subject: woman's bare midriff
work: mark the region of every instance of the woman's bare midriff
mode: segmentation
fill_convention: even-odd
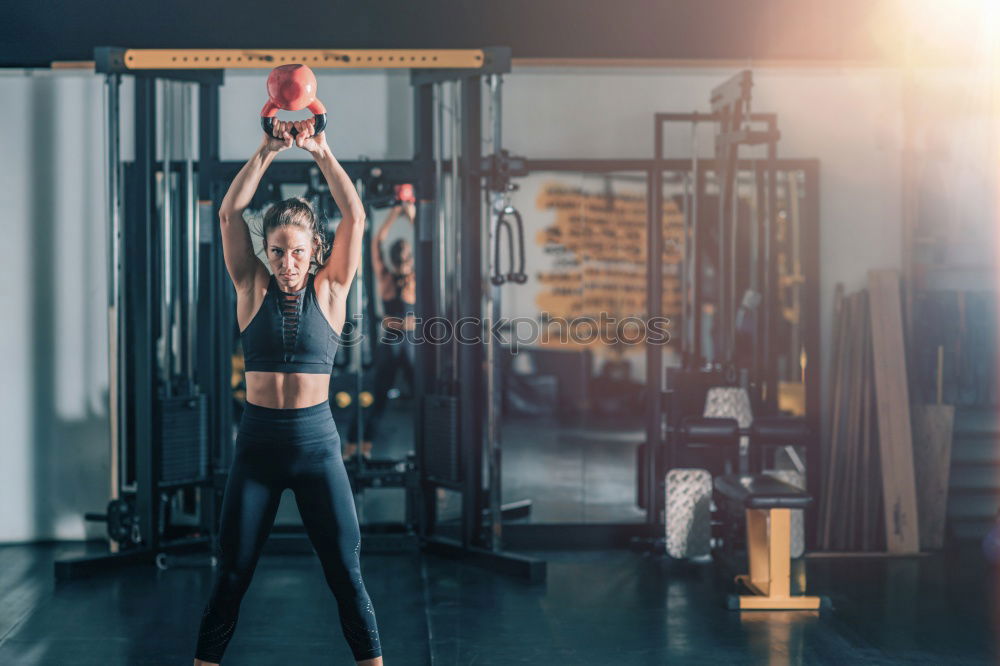
[[[247,402],[259,406],[278,409],[293,409],[314,406],[328,399],[330,375],[323,374],[291,373],[250,371],[245,374]]]

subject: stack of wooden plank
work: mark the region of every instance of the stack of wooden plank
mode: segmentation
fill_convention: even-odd
[[[871,271],[867,289],[846,296],[840,284],[835,295],[834,334],[828,432],[824,445],[823,484],[820,500],[817,544],[822,551],[887,551],[898,554],[919,552],[916,493],[898,272],[892,271]]]

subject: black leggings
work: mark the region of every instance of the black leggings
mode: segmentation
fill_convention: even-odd
[[[271,529],[283,490],[291,487],[308,536],[320,558],[326,580],[336,599],[342,631],[356,661],[382,656],[374,611],[364,585],[359,561],[360,531],[353,496],[340,451],[339,439],[328,401],[310,407],[295,409],[273,409],[247,403],[241,420],[233,461],[224,494],[219,537],[219,570],[201,622],[195,658],[211,662],[220,662],[237,623],[240,604],[249,586],[263,546]]]
[[[374,441],[377,431],[377,427],[388,403],[387,393],[393,386],[398,372],[402,372],[410,387],[414,387],[415,361],[416,348],[412,337],[413,333],[409,332],[405,335],[390,336],[389,341],[378,341],[375,347],[373,365],[373,401],[371,406],[364,411],[364,422],[363,437],[365,441]],[[357,418],[352,416],[347,440],[354,443],[358,442]]]

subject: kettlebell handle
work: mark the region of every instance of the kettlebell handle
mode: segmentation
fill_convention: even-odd
[[[264,132],[269,136],[276,139],[281,139],[273,134],[273,125],[275,117],[279,108],[271,99],[264,106],[261,112],[261,126]],[[314,136],[322,133],[325,129],[327,122],[327,116],[325,106],[317,99],[306,107],[314,113]],[[293,137],[297,136],[298,132],[293,126],[290,133]]]

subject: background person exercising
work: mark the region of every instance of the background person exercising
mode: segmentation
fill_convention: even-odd
[[[255,570],[260,553],[273,523],[283,489],[292,488],[308,536],[320,558],[326,580],[336,599],[342,632],[358,665],[382,665],[380,641],[373,608],[363,582],[359,560],[360,532],[351,488],[339,450],[339,438],[328,402],[330,373],[346,315],[346,297],[360,262],[365,215],[358,193],[327,144],[324,133],[313,136],[313,120],[292,123],[274,121],[273,138],[265,134],[262,144],[233,180],[219,210],[225,263],[237,293],[237,315],[245,356],[247,398],[222,505],[219,541],[219,571],[202,617],[194,664],[219,664],[236,627],[240,605]],[[311,154],[327,180],[332,195],[344,215],[328,260],[323,265],[324,243],[314,212],[305,200],[291,199],[275,204],[264,215],[263,234],[268,268],[257,258],[243,214],[275,154],[292,146],[291,126],[299,131],[293,142]]]
[[[384,315],[378,337],[374,342],[374,370],[373,403],[365,414],[361,454],[370,459],[377,426],[388,402],[387,393],[393,385],[398,371],[402,371],[411,387],[414,383],[415,351],[412,333],[415,327],[415,315],[416,287],[411,243],[404,239],[397,239],[389,247],[389,263],[384,258],[383,246],[393,224],[402,214],[413,224],[415,216],[415,203],[404,199],[401,204],[393,207],[378,230],[371,244],[371,258],[379,294],[383,302]],[[343,458],[350,459],[357,451],[357,419],[352,419]]]

